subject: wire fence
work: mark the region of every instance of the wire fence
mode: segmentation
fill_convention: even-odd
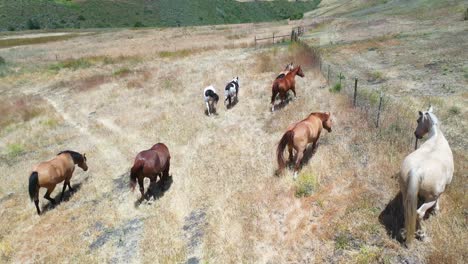
[[[343,93],[347,95],[350,101],[351,106],[363,112],[368,122],[373,128],[377,129],[377,135],[381,138],[388,140],[390,144],[399,144],[405,151],[409,146],[412,150],[415,145],[415,138],[413,133],[415,128],[414,124],[416,119],[415,114],[407,107],[400,102],[398,98],[385,93],[382,89],[375,89],[375,85],[369,85],[374,81],[369,79],[369,74],[365,73],[361,75],[352,75],[347,73],[346,70],[337,65],[326,63],[321,59],[319,66],[321,73],[327,81],[327,87],[331,93]]]

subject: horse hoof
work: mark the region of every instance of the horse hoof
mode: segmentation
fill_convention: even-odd
[[[421,230],[418,230],[415,234],[417,239],[424,242],[427,240],[427,236],[425,232]]]

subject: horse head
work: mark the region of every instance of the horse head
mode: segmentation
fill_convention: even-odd
[[[419,117],[417,120],[418,125],[414,133],[416,138],[418,139],[422,139],[424,135],[428,133],[433,125],[439,124],[438,123],[437,117],[433,114],[433,108],[431,105],[428,110],[424,112],[419,111]]]
[[[287,71],[292,71],[294,69],[293,64],[293,62],[289,62],[291,63],[287,64],[284,70]]]
[[[297,76],[298,74],[300,77],[304,77],[305,76],[302,70],[300,64],[296,69]]]
[[[325,112],[324,114],[323,112],[322,124],[323,128],[325,128],[328,132],[332,132],[332,124],[331,113],[329,112]]]
[[[87,160],[85,152],[82,156],[82,157],[81,161],[80,161],[76,164],[85,171],[89,170],[88,169],[87,162]]]

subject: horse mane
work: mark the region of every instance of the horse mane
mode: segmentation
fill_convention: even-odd
[[[431,121],[432,125],[439,125],[439,121],[437,117],[432,113],[428,112],[429,120]]]
[[[72,158],[75,164],[76,163],[80,163],[84,161],[84,159],[83,155],[77,152],[69,150],[65,150],[58,153],[57,156],[63,154],[69,154]]]
[[[330,117],[324,112],[314,112],[310,114],[309,117],[313,115],[319,118],[323,121],[328,120],[326,119]]]

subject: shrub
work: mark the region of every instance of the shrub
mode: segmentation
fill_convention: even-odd
[[[459,107],[455,106],[453,106],[449,108],[449,113],[452,115],[456,115],[460,114],[461,111]]]
[[[24,148],[21,144],[15,143],[11,144],[8,144],[7,147],[7,155],[11,158],[17,157],[19,155],[24,152]]]
[[[296,184],[296,197],[306,197],[311,195],[316,190],[317,184],[317,179],[314,174],[310,173],[304,173],[300,175],[298,180]]]
[[[0,56],[0,66],[6,64],[6,62],[4,58]]]
[[[342,87],[341,83],[338,83],[336,84],[332,87],[331,87],[329,91],[332,92],[336,93],[340,92]]]
[[[33,19],[28,19],[27,24],[27,29],[34,30],[36,30],[41,28],[39,22],[37,20]]]
[[[121,68],[113,72],[113,75],[116,76],[125,76],[131,73],[131,70],[129,68],[125,67],[123,68]]]
[[[142,22],[138,21],[134,24],[134,27],[145,27],[145,26]]]

